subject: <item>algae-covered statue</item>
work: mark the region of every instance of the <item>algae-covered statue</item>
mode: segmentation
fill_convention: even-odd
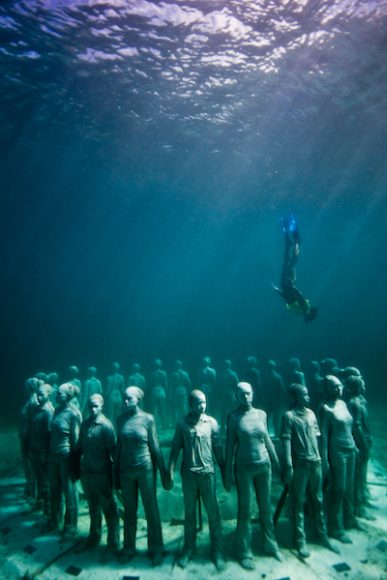
[[[328,524],[330,535],[343,543],[353,543],[344,529],[356,528],[360,527],[356,519],[354,509],[354,483],[357,448],[352,434],[353,420],[345,402],[341,399],[343,387],[339,379],[333,375],[327,375],[323,381],[326,393],[326,401],[320,409],[320,417],[322,441],[322,451],[323,473],[330,476],[329,482],[330,486],[328,516]]]
[[[191,380],[187,371],[183,368],[183,364],[181,360],[176,360],[175,365],[175,369],[172,375],[172,389],[171,396],[173,401],[174,415],[175,420],[187,413],[187,408],[188,394],[191,389]]]
[[[283,415],[282,420],[281,437],[283,446],[285,469],[283,478],[285,483],[291,486],[293,506],[293,519],[294,539],[298,553],[301,558],[309,557],[310,553],[307,547],[304,520],[304,510],[307,497],[310,498],[311,513],[320,543],[327,548],[333,551],[338,551],[332,545],[328,538],[323,507],[322,472],[322,464],[319,451],[318,440],[320,433],[315,414],[309,407],[310,402],[308,390],[304,385],[294,384],[289,387],[289,393],[293,403],[292,408]]]
[[[107,547],[103,555],[103,562],[107,562],[118,554],[119,544],[119,519],[118,510],[113,491],[113,485],[112,468],[116,445],[116,438],[113,426],[110,420],[103,415],[103,397],[99,394],[93,394],[88,401],[89,417],[82,423],[77,448],[77,453],[80,464],[80,477],[88,504],[90,519],[89,535],[84,545],[85,549],[100,545],[102,530],[102,512],[104,515],[107,526]]]
[[[44,384],[39,386],[36,394],[38,404],[33,406],[30,413],[28,432],[28,452],[30,457],[37,486],[37,494],[35,508],[42,511],[46,516],[50,516],[51,512],[50,493],[50,484],[48,474],[48,459],[51,431],[51,424],[54,413],[54,408],[50,400],[52,388],[50,384]]]
[[[265,553],[278,559],[282,559],[275,536],[271,504],[272,461],[279,471],[279,460],[267,428],[267,417],[265,411],[252,407],[253,397],[253,389],[249,383],[241,382],[237,388],[237,399],[240,406],[228,416],[226,446],[225,487],[228,492],[231,488],[233,463],[235,458],[235,476],[238,499],[238,512],[236,536],[237,557],[242,567],[252,571],[255,567],[251,546],[251,514],[253,493],[255,493],[258,505]]]
[[[117,447],[114,468],[116,487],[121,490],[124,507],[124,546],[119,556],[120,563],[128,563],[136,554],[136,541],[138,493],[140,491],[147,521],[148,549],[153,565],[158,565],[162,563],[164,555],[164,548],[160,517],[156,494],[156,468],[160,471],[163,484],[166,485],[166,471],[163,457],[159,444],[155,421],[153,415],[143,412],[139,406],[144,392],[136,386],[130,386],[125,390],[124,401],[126,411],[119,416],[117,422]]]
[[[166,371],[163,368],[162,361],[158,358],[153,361],[153,369],[149,377],[149,400],[150,408],[160,428],[167,428],[166,403],[168,395],[168,379]]]
[[[184,545],[178,559],[179,566],[184,568],[193,556],[196,543],[196,508],[199,496],[202,500],[206,509],[209,523],[212,554],[213,560],[218,571],[224,570],[225,564],[221,546],[221,524],[216,492],[216,484],[214,456],[221,469],[223,468],[223,456],[218,424],[215,419],[206,414],[206,396],[201,390],[193,390],[189,397],[190,413],[178,421],[172,443],[168,469],[170,480],[170,488],[173,484],[173,472],[181,449],[183,454],[181,469],[185,516],[184,523]]]
[[[82,417],[80,410],[72,403],[76,387],[70,383],[65,383],[59,386],[57,393],[58,406],[55,410],[51,425],[51,434],[49,454],[49,469],[51,500],[51,514],[49,528],[54,529],[58,528],[61,513],[62,495],[65,500],[65,513],[63,533],[67,536],[73,536],[77,533],[78,507],[74,468],[76,451]]]

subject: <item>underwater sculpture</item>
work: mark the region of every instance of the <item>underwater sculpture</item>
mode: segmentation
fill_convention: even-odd
[[[121,490],[124,507],[124,546],[119,556],[120,563],[127,563],[136,553],[136,540],[138,497],[138,490],[141,494],[147,523],[148,543],[148,550],[154,566],[162,563],[164,555],[164,548],[160,517],[156,494],[156,468],[159,469],[164,487],[166,485],[167,477],[163,456],[159,444],[154,417],[140,409],[139,405],[144,392],[136,386],[130,386],[125,390],[124,401],[127,410],[119,416],[117,422],[117,447],[114,468],[115,483],[117,488]]]
[[[76,534],[78,518],[78,509],[77,494],[75,484],[74,463],[82,416],[79,410],[73,403],[76,387],[70,383],[65,383],[59,386],[57,393],[58,406],[55,410],[51,425],[51,434],[49,456],[49,469],[51,500],[51,514],[48,529],[58,529],[61,510],[62,494],[65,499],[65,515],[63,533],[71,537]]]
[[[98,372],[97,368],[95,366],[91,366],[87,368],[87,379],[85,380],[81,394],[81,398],[80,407],[83,414],[87,411],[90,397],[95,394],[99,394],[102,395],[103,390],[101,381],[97,378]]]
[[[111,373],[107,378],[106,383],[106,389],[104,398],[105,402],[105,411],[106,415],[113,423],[115,426],[118,415],[122,413],[123,409],[124,379],[124,377],[121,373],[120,362],[113,362]]]
[[[38,406],[37,395],[37,389],[44,382],[35,377],[30,377],[25,382],[24,386],[26,397],[26,401],[23,405],[20,413],[18,430],[19,438],[20,450],[24,473],[26,481],[24,491],[24,497],[28,503],[32,505],[35,501],[36,495],[36,484],[34,472],[32,467],[31,458],[28,451],[29,424],[31,412]]]
[[[181,473],[184,501],[185,518],[184,523],[184,547],[178,558],[178,563],[183,569],[193,556],[196,540],[196,508],[198,495],[202,500],[207,512],[209,524],[212,555],[213,560],[218,571],[224,570],[225,564],[221,548],[221,523],[216,493],[216,486],[214,456],[220,468],[223,469],[224,465],[222,447],[219,434],[219,427],[215,419],[206,414],[206,396],[201,390],[194,390],[189,395],[190,413],[178,421],[172,443],[168,468],[169,478],[169,488],[173,487],[173,472],[181,449],[183,454]]]
[[[351,528],[360,528],[355,517],[354,508],[354,488],[355,468],[357,449],[352,433],[353,419],[345,402],[341,399],[343,387],[339,379],[333,375],[327,375],[323,381],[326,392],[326,401],[320,409],[320,417],[322,441],[322,463],[324,476],[330,474],[329,487],[329,496],[328,521],[330,535],[343,543],[353,543],[344,530]]]
[[[187,408],[188,394],[191,389],[191,379],[189,373],[183,368],[183,364],[181,360],[176,360],[175,365],[175,369],[172,374],[171,387],[172,385],[171,400],[173,401],[174,415],[175,422],[179,417],[184,416],[187,412]]]
[[[161,428],[167,428],[166,403],[168,395],[168,379],[166,371],[163,368],[162,361],[158,358],[153,361],[153,370],[150,374],[149,379],[149,402],[151,411]]]
[[[262,387],[262,391],[265,393],[264,398],[264,409],[267,414],[267,418],[268,428],[272,427],[275,436],[279,436],[281,416],[285,408],[287,408],[287,395],[284,382],[282,375],[278,372],[276,362],[270,358],[263,366],[261,375]]]
[[[30,410],[27,439],[28,451],[37,487],[37,494],[36,498],[35,509],[42,510],[45,515],[49,516],[51,512],[50,493],[50,484],[48,474],[48,459],[51,431],[51,424],[54,413],[54,408],[50,400],[52,388],[50,384],[43,384],[38,387],[36,395],[37,401],[37,405],[33,405]]]
[[[264,411],[253,407],[253,391],[250,383],[240,382],[237,388],[237,399],[240,406],[228,416],[227,426],[226,449],[224,482],[226,491],[231,490],[233,460],[235,456],[235,476],[238,499],[238,510],[236,540],[237,557],[242,567],[248,570],[255,569],[251,544],[252,531],[251,526],[251,508],[253,492],[255,493],[259,509],[264,548],[265,553],[278,559],[282,559],[277,542],[275,538],[271,504],[272,461],[279,472],[279,460],[267,428],[267,417]]]
[[[354,491],[355,497],[355,515],[361,517],[368,519],[375,519],[367,513],[366,507],[369,502],[369,494],[367,484],[367,477],[368,465],[372,444],[372,438],[368,413],[368,405],[365,396],[365,383],[361,375],[351,375],[345,381],[346,387],[352,396],[347,403],[348,408],[353,418],[353,428],[352,432],[358,451],[356,459],[355,478],[355,487]]]
[[[107,562],[118,554],[119,544],[119,518],[117,505],[114,497],[113,488],[112,468],[116,445],[116,438],[113,426],[110,420],[103,415],[103,397],[99,394],[90,395],[88,403],[89,417],[82,423],[77,448],[77,459],[80,477],[88,504],[90,520],[89,536],[81,549],[91,548],[100,545],[102,530],[102,511],[107,525],[107,547],[103,555],[103,562]]]
[[[304,385],[294,384],[289,388],[289,393],[293,400],[293,406],[289,411],[285,412],[282,418],[281,437],[283,446],[285,467],[283,478],[284,483],[291,486],[293,505],[293,516],[294,538],[298,553],[301,558],[307,558],[310,554],[306,542],[304,519],[304,511],[307,494],[311,501],[312,516],[314,520],[316,531],[321,544],[331,550],[337,552],[328,539],[323,509],[322,470],[317,438],[320,434],[315,414],[309,407],[310,400],[308,390]]]
[[[318,309],[312,306],[310,302],[295,285],[296,281],[296,265],[300,252],[300,238],[297,223],[292,213],[289,216],[282,218],[281,223],[285,239],[285,247],[280,287],[273,285],[274,290],[278,292],[286,302],[286,307],[291,311],[302,316],[306,322],[312,321],[316,318]]]
[[[232,367],[232,363],[230,359],[226,359],[223,364],[223,369],[220,374],[217,389],[217,395],[216,399],[218,408],[216,409],[220,418],[220,422],[222,429],[226,427],[227,416],[231,409],[235,407],[236,402],[235,395],[237,385],[239,381],[238,375]]]

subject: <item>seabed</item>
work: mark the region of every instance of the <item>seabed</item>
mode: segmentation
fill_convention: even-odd
[[[365,531],[350,530],[349,535],[354,543],[345,545],[332,541],[340,550],[339,556],[314,543],[312,535],[308,535],[311,557],[301,562],[291,544],[291,536],[288,499],[277,525],[277,536],[283,557],[282,563],[262,554],[259,523],[253,524],[253,548],[255,559],[256,571],[244,571],[235,559],[236,495],[235,489],[229,494],[224,491],[218,480],[218,496],[223,523],[224,549],[228,565],[224,572],[218,573],[210,558],[209,536],[206,514],[203,508],[203,529],[197,534],[197,553],[184,570],[177,565],[176,554],[183,543],[183,506],[180,476],[176,470],[174,489],[167,493],[158,484],[158,496],[163,528],[166,555],[162,566],[152,567],[147,551],[146,523],[140,500],[137,539],[137,554],[128,565],[121,565],[115,560],[103,565],[100,560],[107,537],[104,533],[101,547],[77,554],[76,548],[87,535],[89,523],[87,505],[80,488],[79,515],[79,537],[72,542],[64,542],[58,533],[41,534],[44,521],[42,514],[32,511],[23,498],[24,480],[18,453],[18,445],[16,431],[3,432],[0,439],[2,473],[7,475],[0,482],[0,577],[10,579],[30,579],[37,578],[53,580],[76,577],[82,579],[105,580],[125,580],[184,579],[206,580],[214,575],[223,580],[242,580],[264,578],[268,580],[299,580],[341,578],[365,580],[372,579],[387,580],[387,470],[375,459],[371,460],[369,471],[369,486],[374,506],[368,512],[375,518],[371,521],[363,519],[359,520]],[[273,507],[277,503],[283,487],[278,477],[273,477]],[[171,433],[164,434],[165,441],[170,440]],[[258,515],[254,507],[253,519]],[[168,450],[166,445],[163,450],[168,456]]]

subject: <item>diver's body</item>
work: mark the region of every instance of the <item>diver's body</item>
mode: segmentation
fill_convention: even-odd
[[[310,302],[295,285],[296,279],[296,265],[300,251],[300,238],[296,221],[293,215],[282,219],[282,227],[285,238],[285,246],[283,266],[282,271],[280,288],[274,286],[274,289],[282,296],[286,303],[287,308],[293,312],[302,316],[306,322],[314,320],[317,314],[317,308],[311,306]]]

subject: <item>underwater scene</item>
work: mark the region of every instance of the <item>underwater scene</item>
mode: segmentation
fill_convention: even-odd
[[[387,579],[387,347],[387,0],[3,0],[0,4],[0,211],[2,375],[0,390],[0,575],[9,578],[198,578],[253,578],[305,580],[316,578]]]

